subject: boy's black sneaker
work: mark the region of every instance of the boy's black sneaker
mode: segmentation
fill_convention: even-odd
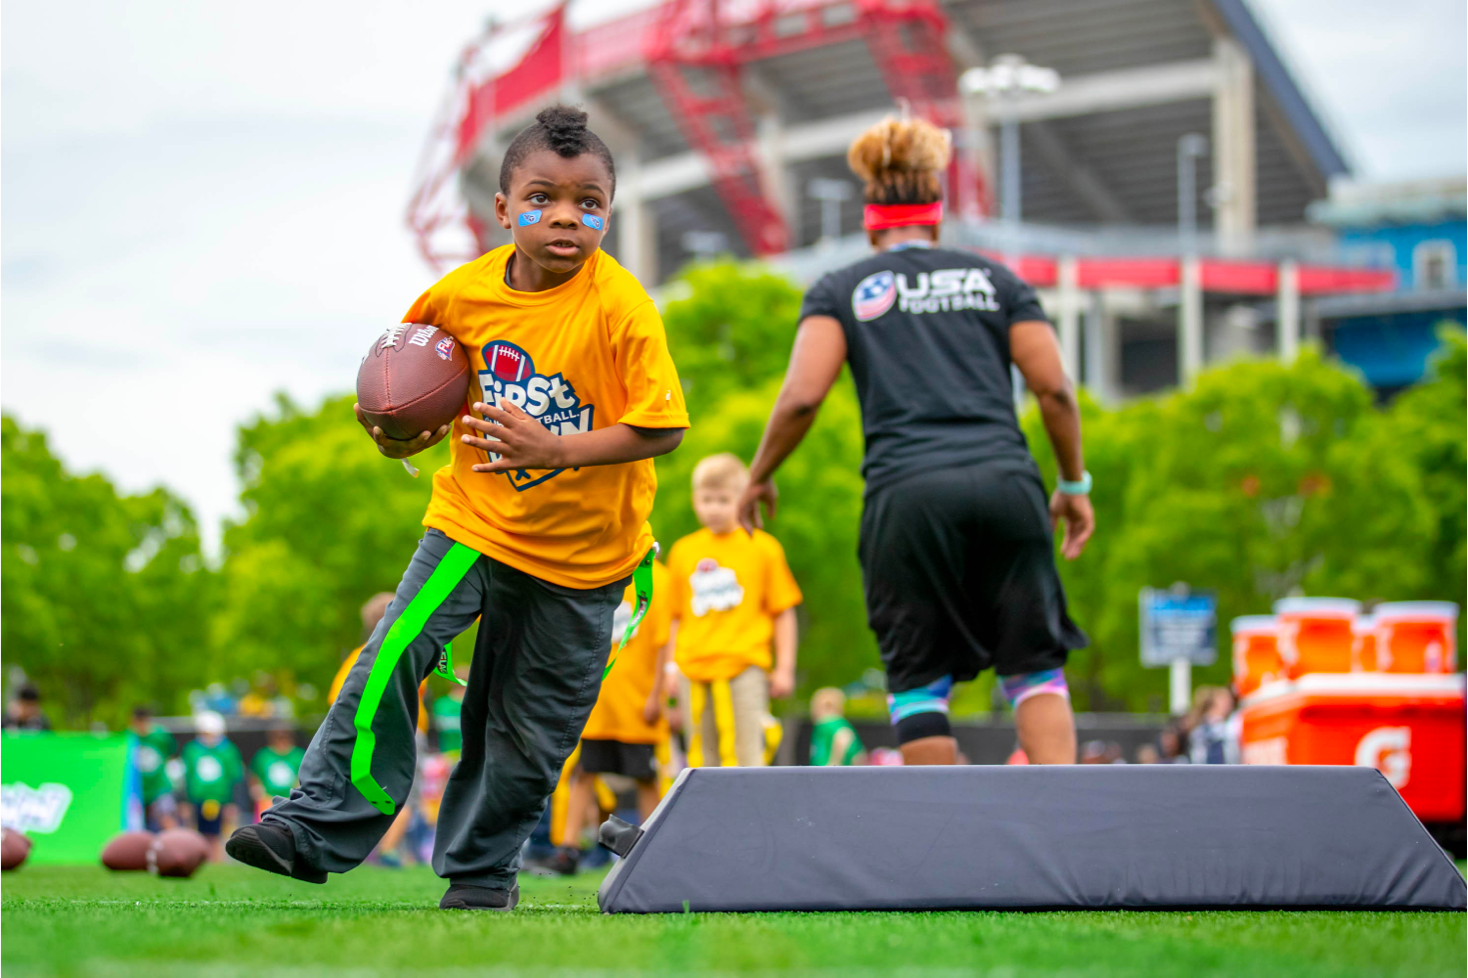
[[[571,846],[560,846],[549,856],[527,862],[526,867],[533,875],[550,877],[577,875],[581,853],[578,848]]]
[[[509,890],[488,888],[469,884],[452,883],[439,904],[440,909],[469,910],[508,911],[513,910],[518,903],[519,893],[518,883],[514,884]]]
[[[267,823],[239,827],[226,842],[225,851],[229,856],[249,866],[310,883],[323,884],[327,881],[327,873],[303,866],[298,859],[293,836],[288,828]]]

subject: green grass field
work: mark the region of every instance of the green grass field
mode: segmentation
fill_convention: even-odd
[[[191,976],[343,973],[354,974],[689,974],[879,976],[980,975],[1293,975],[1464,975],[1466,916],[1460,913],[1266,912],[826,913],[612,917],[599,915],[593,898],[599,875],[560,881],[524,877],[520,908],[512,914],[445,912],[435,909],[444,885],[424,868],[396,871],[367,867],[315,887],[232,865],[206,868],[186,882],[86,867],[27,867],[5,876],[0,886],[0,964],[7,974]]]

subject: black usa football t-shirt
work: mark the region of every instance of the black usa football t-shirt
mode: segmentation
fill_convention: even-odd
[[[865,440],[864,472],[868,493],[923,470],[1003,459],[1033,461],[1015,415],[1008,333],[1012,323],[1032,320],[1049,322],[1033,290],[1000,264],[971,253],[938,248],[897,247],[823,276],[805,295],[800,316],[826,315],[840,321],[847,341],[847,356],[861,405]]]

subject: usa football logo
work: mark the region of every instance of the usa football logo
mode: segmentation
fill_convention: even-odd
[[[484,402],[498,405],[501,399],[507,400],[557,435],[584,433],[593,430],[594,406],[582,402],[572,384],[559,373],[548,375],[538,373],[530,355],[515,344],[504,341],[494,341],[481,348],[485,369],[478,372]],[[564,469],[550,471],[517,469],[505,474],[517,491],[524,491],[560,474]],[[499,460],[500,455],[486,452],[491,462]]]
[[[863,322],[872,320],[886,313],[893,305],[896,295],[896,287],[894,273],[888,269],[868,276],[857,285],[852,295],[852,307],[856,319]]]
[[[436,353],[441,359],[446,361],[451,360],[454,342],[450,337],[445,336],[438,341],[435,346]]]

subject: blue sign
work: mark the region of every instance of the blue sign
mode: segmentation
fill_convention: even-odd
[[[1140,595],[1141,664],[1150,667],[1164,667],[1179,659],[1201,666],[1212,665],[1217,658],[1216,635],[1217,620],[1216,595],[1212,592],[1176,586],[1170,589],[1142,588]]]

